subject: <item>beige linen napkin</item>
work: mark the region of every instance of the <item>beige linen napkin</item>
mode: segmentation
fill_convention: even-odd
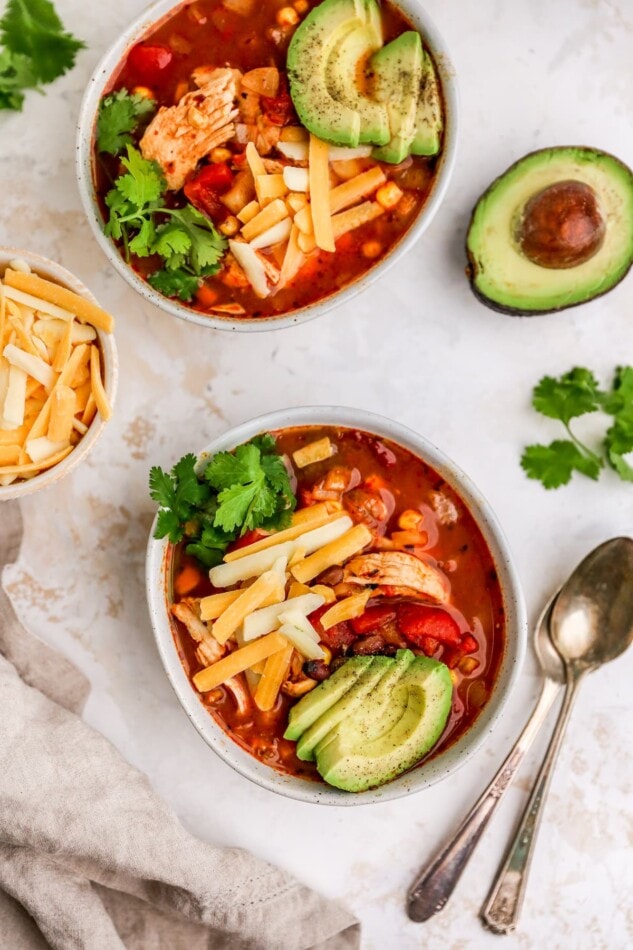
[[[51,946],[63,950],[204,950],[208,948],[263,948],[277,950],[322,947],[331,950],[352,950],[359,945],[359,925],[346,910],[314,893],[283,872],[244,851],[215,847],[190,836],[151,788],[146,777],[128,765],[109,742],[77,716],[88,693],[88,683],[75,667],[26,631],[17,620],[7,596],[0,585],[0,947],[18,950]],[[17,501],[0,504],[0,569],[18,557],[23,525]]]

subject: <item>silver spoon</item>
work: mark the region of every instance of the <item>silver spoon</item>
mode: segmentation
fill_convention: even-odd
[[[511,933],[516,927],[526,888],[529,869],[544,804],[557,756],[579,686],[587,674],[620,655],[633,641],[633,539],[617,538],[604,543],[589,554],[577,568],[553,604],[549,626],[551,638],[564,664],[566,677],[566,691],[557,724],[522,818],[506,857],[481,912],[482,921],[495,933]]]
[[[510,753],[489,785],[464,819],[451,839],[428,866],[423,869],[410,888],[407,899],[407,911],[410,918],[417,922],[425,921],[443,909],[452,893],[483,832],[548,714],[554,700],[559,693],[564,682],[564,670],[559,656],[551,642],[548,631],[550,611],[557,598],[558,592],[546,605],[535,627],[534,644],[544,678],[536,706]]]

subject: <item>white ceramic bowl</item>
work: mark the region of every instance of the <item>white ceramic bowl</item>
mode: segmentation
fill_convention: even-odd
[[[7,486],[0,486],[0,501],[24,497],[53,484],[73,470],[89,453],[107,425],[97,413],[87,432],[68,456],[55,466],[27,480],[15,482]],[[24,260],[37,275],[60,284],[96,304],[96,299],[86,286],[76,277],[62,266],[46,258],[28,251],[12,247],[0,246],[0,275],[3,275],[7,267],[14,260]],[[118,381],[118,361],[114,335],[97,330],[103,361],[104,387],[110,403],[114,404]]]
[[[326,299],[279,316],[234,319],[202,314],[157,292],[128,266],[111,240],[103,232],[103,221],[94,190],[92,148],[98,106],[113,73],[130,49],[160,20],[181,5],[169,0],[158,0],[128,27],[105,54],[89,81],[82,104],[78,122],[76,167],[82,203],[96,239],[112,265],[131,287],[152,303],[174,316],[198,325],[228,330],[247,331],[279,329],[308,321],[353,298],[376,280],[409,250],[429,225],[445,195],[455,161],[457,137],[458,107],[455,72],[442,37],[428,15],[415,0],[393,0],[423,37],[433,53],[441,78],[446,108],[444,146],[433,189],[417,218],[404,235],[383,259],[365,274]]]
[[[257,418],[232,429],[206,447],[200,455],[210,456],[219,451],[230,450],[261,432],[292,426],[311,425],[337,425],[361,429],[396,442],[428,462],[457,492],[472,513],[491,551],[502,589],[506,620],[506,646],[492,695],[475,722],[459,740],[425,764],[374,790],[351,794],[329,786],[278,773],[246,752],[225,733],[208,712],[188,678],[178,656],[167,605],[167,593],[170,589],[171,567],[168,542],[153,540],[154,522],[147,551],[146,580],[150,616],[161,659],[171,683],[186,713],[202,737],[225,762],[246,778],[271,791],[309,803],[347,806],[392,800],[423,789],[452,774],[471,757],[486,739],[500,716],[520,668],[525,650],[527,624],[521,588],[503,533],[489,505],[467,476],[435,446],[413,431],[378,415],[355,409],[335,407],[308,407],[278,411]]]

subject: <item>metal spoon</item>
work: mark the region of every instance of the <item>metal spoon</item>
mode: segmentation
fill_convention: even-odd
[[[564,682],[564,670],[559,656],[551,642],[548,631],[550,611],[558,596],[558,591],[546,605],[536,625],[534,636],[534,644],[544,677],[538,701],[515,745],[491,782],[462,822],[451,839],[430,864],[423,869],[410,888],[407,900],[407,911],[410,918],[417,922],[425,921],[443,909],[452,893],[484,830],[548,714],[554,700],[559,693]]]
[[[506,857],[481,912],[482,921],[496,933],[506,934],[515,930],[525,893],[530,863],[546,796],[557,756],[579,686],[586,674],[619,656],[633,641],[633,539],[623,537],[610,540],[592,551],[577,568],[553,604],[549,628],[552,641],[564,663],[566,678],[566,691],[556,727],[521,821]]]

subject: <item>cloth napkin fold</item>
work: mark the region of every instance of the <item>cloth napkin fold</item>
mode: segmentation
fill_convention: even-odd
[[[22,627],[0,585],[0,946],[17,950],[46,947],[74,950],[204,950],[211,948],[256,948],[279,950],[319,947],[331,950],[353,950],[359,946],[359,924],[344,908],[319,896],[282,871],[240,849],[214,847],[191,836],[151,788],[146,777],[130,766],[104,737],[85,724],[78,716],[90,688],[86,678],[71,664]],[[17,558],[23,532],[18,502],[4,502],[0,508],[0,569]]]

